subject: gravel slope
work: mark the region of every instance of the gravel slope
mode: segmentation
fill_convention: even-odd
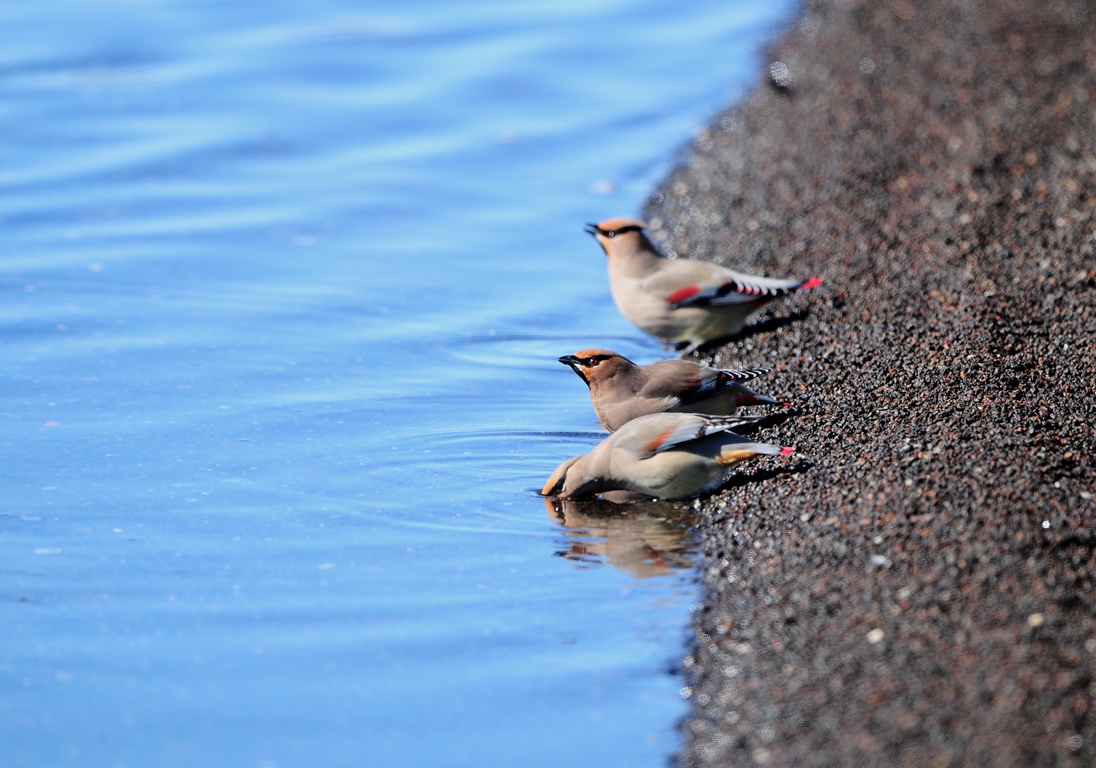
[[[683,765],[854,765],[963,766],[1096,765],[1096,478],[1096,385],[1096,5],[1080,2],[825,1],[809,4],[796,26],[770,51],[771,73],[747,102],[719,116],[697,140],[644,212],[665,249],[777,276],[823,275],[822,289],[773,307],[767,329],[716,350],[718,364],[775,366],[764,391],[792,398],[803,412],[761,436],[800,448],[778,473],[752,464],[735,485],[702,502],[704,605],[695,616],[696,647],[684,664],[693,717],[684,722]]]

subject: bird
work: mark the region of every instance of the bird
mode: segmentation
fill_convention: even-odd
[[[792,405],[754,392],[743,383],[767,373],[769,369],[726,370],[712,368],[689,360],[668,360],[641,367],[614,351],[594,348],[559,357],[559,362],[569,366],[588,385],[593,406],[602,425],[611,432],[637,417],[658,412],[683,412],[713,415],[732,415],[739,407],[759,404]]]
[[[586,225],[586,232],[595,237],[607,255],[611,291],[614,301],[625,318],[644,331],[663,340],[683,345],[682,358],[708,342],[729,337],[741,332],[749,315],[771,302],[799,290],[814,288],[822,283],[820,276],[801,279],[777,279],[744,274],[720,265],[683,258],[669,259],[662,255],[644,232],[650,226],[639,219],[621,217]]]
[[[733,417],[675,413],[656,413],[634,419],[607,437],[590,452],[563,462],[553,473],[542,489],[542,495],[563,498],[581,497],[609,491],[627,490],[662,499],[681,499],[718,488],[725,482],[731,466],[758,455],[790,455],[796,448],[754,442],[730,430],[757,422],[761,417]]]

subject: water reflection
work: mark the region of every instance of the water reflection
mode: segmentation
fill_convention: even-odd
[[[622,492],[612,492],[601,499],[581,500],[546,498],[545,502],[550,516],[565,527],[564,548],[556,554],[582,564],[599,564],[605,562],[638,578],[673,575],[676,571],[694,566],[696,513],[690,504],[661,501]]]
[[[661,345],[633,330],[612,304],[603,257],[592,252],[581,222],[640,207],[686,137],[757,73],[755,50],[792,11],[788,2],[478,2],[81,2],[2,3],[0,217],[6,248],[0,266],[0,408],[6,620],[0,642],[2,767],[53,765],[371,765],[465,768],[520,762],[528,768],[563,765],[661,767],[679,742],[672,725],[688,707],[665,668],[679,649],[697,587],[686,572],[621,590],[633,576],[591,564],[608,562],[640,577],[688,565],[689,522],[673,504],[573,504],[559,513],[565,529],[544,519],[527,491],[565,456],[587,451],[602,438],[587,396],[556,357],[603,343],[643,363],[663,356]],[[590,190],[599,178],[614,182],[613,196]],[[575,559],[544,557],[547,546]]]

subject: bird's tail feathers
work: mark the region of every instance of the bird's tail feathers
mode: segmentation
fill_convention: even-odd
[[[738,402],[741,405],[759,405],[763,404],[780,405],[787,405],[786,401],[781,400],[765,395],[761,395],[743,387],[743,392],[739,395]]]
[[[749,459],[759,455],[773,455],[786,456],[791,454],[795,449],[791,447],[783,447],[771,444],[746,442],[730,444],[723,447],[716,460],[720,466],[730,466]]]

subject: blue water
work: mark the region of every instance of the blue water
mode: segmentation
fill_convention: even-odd
[[[0,473],[0,736],[4,766],[662,766],[678,745],[674,724],[686,711],[671,669],[683,651],[690,604],[699,599],[691,570],[689,505],[551,507],[534,493],[555,466],[600,438],[582,383],[554,358],[588,346],[607,346],[647,363],[665,353],[619,317],[611,303],[602,253],[582,231],[583,222],[635,212],[699,125],[756,79],[760,49],[792,12],[791,2],[599,0],[543,2],[156,2],[0,3]]]

